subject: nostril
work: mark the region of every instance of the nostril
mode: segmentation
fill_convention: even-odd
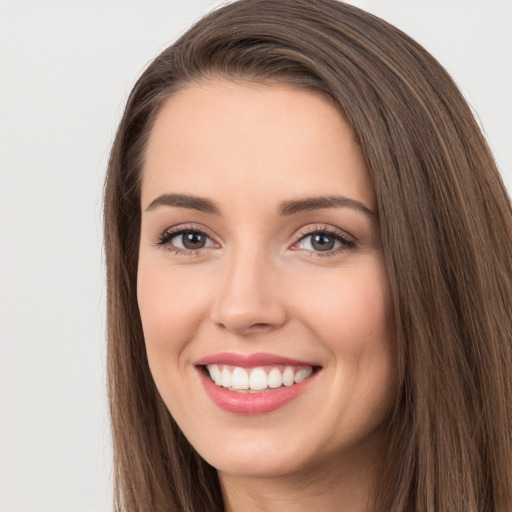
[[[249,334],[255,332],[269,331],[281,326],[278,323],[274,324],[270,322],[257,322],[253,323],[250,321],[244,321],[247,319],[240,317],[238,318],[225,318],[215,322],[217,327],[220,329],[239,333],[240,334]]]
[[[270,324],[264,323],[256,323],[250,326],[252,328],[266,328],[270,326]]]

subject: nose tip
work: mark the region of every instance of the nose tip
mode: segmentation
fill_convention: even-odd
[[[249,309],[246,304],[238,304],[237,306],[231,307],[224,306],[216,315],[215,322],[218,327],[236,334],[242,335],[273,330],[283,326],[285,319],[285,315],[269,304],[254,305]]]
[[[283,298],[281,295],[278,281],[273,276],[268,268],[262,269],[260,265],[245,265],[232,266],[219,288],[215,303],[212,309],[212,320],[220,328],[241,335],[268,331],[280,328],[286,321],[286,310]]]

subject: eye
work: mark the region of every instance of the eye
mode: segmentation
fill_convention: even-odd
[[[311,231],[307,234],[302,236],[292,249],[299,249],[313,252],[314,253],[325,253],[326,257],[328,255],[336,254],[350,248],[355,247],[355,241],[343,233],[329,229],[317,229],[315,231]]]
[[[332,236],[324,233],[314,233],[316,234],[309,235],[301,239],[301,248],[309,250],[322,251],[328,251],[338,247],[341,245],[341,242]]]
[[[185,231],[172,237],[169,242],[175,247],[184,249],[193,250],[200,249],[211,245],[211,239],[205,234],[201,232],[197,231]]]
[[[166,247],[177,252],[194,252],[206,248],[215,246],[215,244],[211,238],[205,233],[196,229],[179,229],[166,231],[158,238],[157,245]]]

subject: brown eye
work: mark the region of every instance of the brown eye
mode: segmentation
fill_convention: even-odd
[[[205,234],[200,232],[194,231],[187,231],[182,233],[175,237],[171,240],[175,246],[179,247],[181,246],[186,249],[193,250],[200,249],[206,246],[208,238]]]
[[[206,245],[206,236],[196,231],[189,231],[191,232],[181,234],[181,238],[183,245],[187,249],[200,249]]]
[[[184,229],[182,230],[170,231],[166,232],[159,236],[156,245],[169,248],[177,252],[188,251],[198,251],[204,248],[216,247],[216,243],[205,233],[199,230],[189,229]]]

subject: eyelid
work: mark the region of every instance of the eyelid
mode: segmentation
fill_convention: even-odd
[[[218,246],[220,245],[217,239],[217,237],[211,234],[209,229],[202,225],[198,224],[179,224],[167,228],[159,234],[158,234],[154,243],[155,246],[165,248],[177,254],[191,255],[192,254],[196,255],[206,250],[209,250],[213,247],[206,247],[195,249],[184,249],[170,245],[170,240],[179,235],[185,232],[195,232],[200,233],[209,238],[212,242]]]
[[[299,239],[310,234],[319,232],[323,232],[331,234],[342,237],[348,240],[356,242],[357,238],[353,235],[347,231],[336,227],[329,224],[312,224],[304,227],[298,230],[297,237]]]
[[[334,256],[351,249],[357,245],[357,238],[346,231],[327,224],[316,224],[304,227],[297,233],[295,241],[290,248],[293,250],[300,250],[306,252],[311,257],[325,257]],[[316,233],[323,233],[333,237],[337,240],[341,242],[341,247],[325,251],[316,251],[308,249],[299,248],[293,249],[293,247],[300,243],[304,239]]]
[[[314,224],[301,228],[294,237],[294,241],[292,245],[289,249],[303,251],[312,257],[323,257],[334,256],[340,253],[355,247],[358,239],[346,231],[328,224]],[[189,224],[180,224],[166,228],[165,230],[158,235],[153,245],[164,248],[178,255],[189,256],[201,254],[214,248],[218,248],[221,244],[217,241],[217,237],[211,234],[209,229],[202,225],[193,223]],[[301,248],[293,248],[307,237],[317,233],[322,233],[330,236],[341,242],[341,247],[324,251],[317,251]],[[174,246],[169,243],[173,238],[185,232],[195,232],[203,234],[213,242],[214,246],[204,247],[196,249],[186,249]]]

